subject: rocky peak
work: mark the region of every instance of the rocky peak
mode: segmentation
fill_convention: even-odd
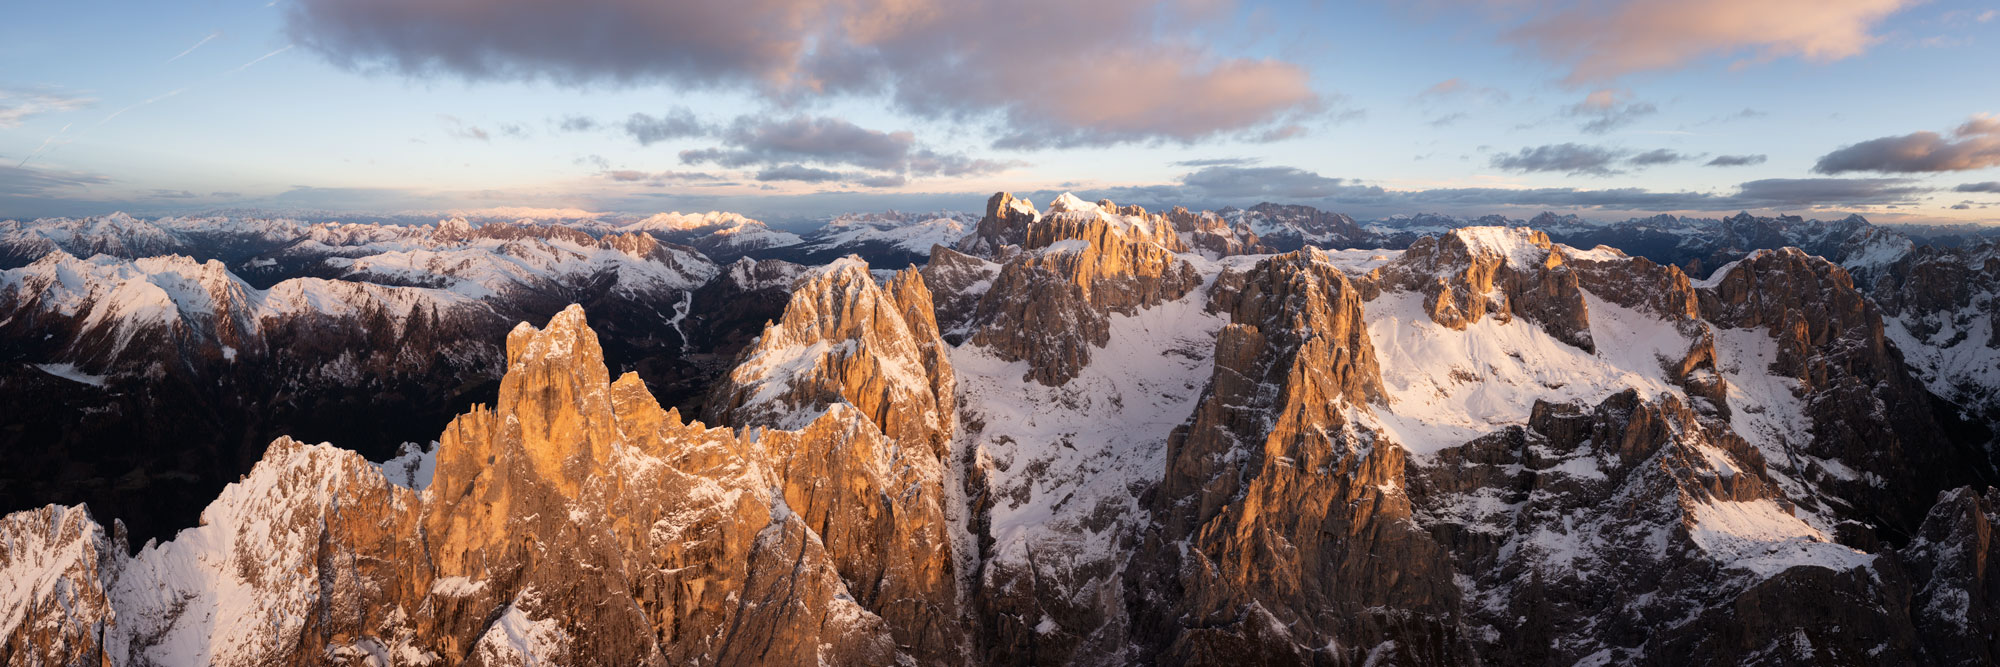
[[[795,429],[813,421],[827,406],[844,402],[860,410],[887,436],[900,441],[922,444],[942,459],[955,417],[953,394],[954,381],[936,323],[931,295],[917,269],[901,271],[884,284],[877,284],[866,263],[852,256],[799,277],[782,319],[768,326],[755,344],[747,349],[710,406],[709,420],[715,423]]]
[[[1174,230],[1194,249],[1215,257],[1266,253],[1271,250],[1264,246],[1250,224],[1240,220],[1233,225],[1221,215],[1206,211],[1194,213],[1183,207],[1176,206],[1164,215]]]
[[[1150,566],[1142,580],[1159,598],[1134,612],[1159,655],[1143,657],[1164,663],[1358,664],[1386,645],[1401,660],[1448,665],[1470,656],[1458,635],[1456,587],[1442,582],[1450,577],[1445,553],[1410,521],[1411,505],[1402,488],[1406,453],[1370,428],[1371,403],[1382,400],[1381,380],[1362,314],[1362,290],[1314,248],[1268,258],[1246,273],[1219,278],[1209,306],[1231,317],[1217,339],[1213,378],[1192,419],[1169,437],[1167,472],[1156,493],[1157,535],[1148,543]]]
[[[927,661],[958,662],[969,648],[964,628],[957,623],[958,590],[946,491],[951,443],[957,419],[954,375],[936,325],[930,293],[916,268],[900,272],[878,284],[865,262],[852,256],[800,276],[779,322],[768,325],[709,403],[710,422],[759,428],[756,449],[769,453],[784,504],[817,530],[835,565],[860,603],[886,619],[899,642]]]
[[[1192,265],[1174,253],[1186,249],[1164,217],[1149,215],[1133,206],[1128,214],[1109,202],[1090,205],[1069,194],[1047,214],[1029,222],[1022,246],[1028,251],[1009,258],[1002,266],[978,305],[972,342],[991,347],[1005,359],[1029,361],[1031,378],[1052,386],[1066,382],[1088,363],[1091,348],[1105,346],[1109,335],[1107,316],[1113,312],[1129,314],[1183,296],[1202,281]]]
[[[1941,492],[1911,543],[1897,553],[1909,566],[1914,592],[1911,607],[1927,649],[1939,664],[1991,664],[2000,659],[2000,641],[1995,640],[2000,628],[2000,559],[1994,558],[2000,550],[2000,491],[1988,486],[1983,494],[1970,486]]]
[[[992,257],[1009,245],[1018,246],[1025,243],[1029,226],[1042,216],[1029,201],[1018,199],[1004,191],[992,196],[987,203],[985,214],[978,222],[972,234],[957,243],[959,250],[975,256]]]
[[[1448,231],[1440,236],[1420,238],[1400,257],[1379,269],[1380,278],[1388,288],[1419,291],[1425,295],[1425,307],[1435,322],[1459,331],[1489,315],[1504,322],[1521,315],[1540,324],[1553,337],[1586,351],[1595,351],[1588,322],[1588,310],[1575,272],[1545,233],[1527,228],[1467,227]]]
[[[522,323],[507,336],[506,368],[495,409],[499,419],[517,438],[542,478],[560,483],[578,479],[610,459],[612,450],[620,440],[608,390],[610,383],[601,348],[580,306],[571,305],[553,317],[542,330]]]
[[[430,238],[435,244],[449,246],[462,244],[475,238],[474,228],[468,221],[463,218],[440,219],[433,227],[430,233]]]
[[[1836,264],[1793,248],[1759,251],[1721,270],[1698,287],[1702,316],[1719,327],[1760,329],[1776,346],[1768,371],[1798,381],[1797,393],[1807,398],[1803,409],[1814,424],[1839,424],[1839,428],[1814,428],[1802,450],[1818,458],[1833,459],[1872,478],[1864,480],[1851,475],[1829,475],[1821,487],[1848,500],[1868,522],[1893,535],[1913,530],[1928,506],[1920,496],[1884,492],[1888,488],[1913,489],[1928,497],[1934,490],[1972,483],[1991,483],[1985,453],[1978,448],[1951,444],[1933,401],[1887,337],[1884,321],[1876,305],[1858,290],[1848,273]]]
[[[1840,348],[1852,350],[1842,365],[1871,379],[1887,375],[1894,360],[1890,359],[1881,317],[1875,306],[1857,289],[1847,271],[1832,263],[1790,247],[1777,250],[1759,250],[1741,261],[1719,270],[1700,290],[1703,317],[1721,326],[1732,328],[1769,328],[1779,336],[1780,355],[1773,369],[1814,386],[1824,386],[1832,370],[1814,352],[1838,339],[1845,339]]]
[[[1065,192],[1053,202],[1047,212],[1030,225],[1022,247],[1033,250],[1068,241],[1086,241],[1099,251],[1141,243],[1150,243],[1170,252],[1186,252],[1188,248],[1164,216],[1150,214],[1138,206],[1119,206],[1106,199],[1094,204],[1085,202],[1071,194]]]
[[[1723,662],[1741,648],[1709,641],[1715,632],[1797,614],[1781,593],[1799,585],[1867,600],[1891,594],[1870,567],[1874,557],[1834,542],[1828,525],[1794,506],[1768,472],[1757,449],[1670,395],[1644,396],[1628,389],[1593,405],[1536,403],[1530,422],[1438,453],[1410,476],[1418,523],[1449,547],[1461,578],[1468,626],[1507,630],[1470,632],[1486,657],[1507,664],[1569,664],[1594,653],[1620,663],[1665,654],[1697,663]],[[1809,627],[1801,631],[1818,650],[1884,650],[1907,656],[1908,644],[1851,641],[1842,634]],[[1841,604],[1844,628],[1882,626],[1893,610]],[[1755,614],[1740,614],[1741,607],[1714,604],[1714,599],[1758,600]]]
[[[10,514],[0,519],[0,620],[0,655],[18,664],[109,664],[112,660],[101,643],[106,630],[118,626],[116,611],[101,582],[116,576],[117,560],[124,555],[126,545],[107,536],[85,506],[51,506]]]

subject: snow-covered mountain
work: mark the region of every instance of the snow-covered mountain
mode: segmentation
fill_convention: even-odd
[[[805,237],[803,243],[784,255],[785,259],[804,264],[823,264],[848,255],[860,255],[872,265],[886,268],[922,264],[928,259],[932,246],[949,246],[965,236],[979,219],[979,215],[959,212],[909,213],[889,212],[850,214],[834,217]]]
[[[1702,272],[1607,245],[1577,246],[1536,228],[1429,220],[1399,248],[1320,248],[1313,241],[1375,234],[1342,217],[1298,209],[1166,214],[1063,195],[1042,208],[1002,192],[919,269],[892,271],[852,256],[810,267],[748,256],[658,289],[671,258],[626,237],[448,225],[402,235],[362,231],[318,254],[345,277],[294,279],[261,290],[214,261],[53,257],[5,275],[17,316],[163,323],[166,334],[90,335],[7,319],[0,332],[54,351],[119,339],[125,352],[238,340],[236,365],[280,349],[372,349],[359,343],[272,342],[282,287],[314,281],[442,300],[516,321],[507,305],[563,292],[502,289],[518,276],[596,277],[586,298],[534,325],[479,327],[503,372],[492,397],[403,438],[419,443],[378,464],[349,450],[279,437],[183,531],[133,551],[111,511],[59,501],[0,519],[0,655],[66,663],[725,664],[1988,664],[2000,656],[1992,552],[2000,522],[1988,365],[1999,263],[1991,245],[1927,247],[1861,221],[1655,219],[1625,223],[1716,269]],[[154,381],[53,355],[34,386],[134,392]],[[694,402],[656,399],[678,374],[710,378]],[[652,337],[665,344],[630,362],[613,350]],[[1541,220],[1568,235],[1584,222]],[[366,345],[408,349],[382,334]]]
[[[787,248],[798,245],[802,240],[798,235],[771,229],[762,222],[733,213],[717,212],[686,214],[676,212],[657,214],[621,227],[622,231],[649,234],[665,242],[693,247],[717,261],[725,262],[775,249]]]

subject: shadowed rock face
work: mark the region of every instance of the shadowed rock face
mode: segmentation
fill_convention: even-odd
[[[1838,459],[1886,482],[1878,484],[1862,479],[1827,479],[1824,486],[1852,503],[1856,514],[1898,535],[1913,531],[1928,507],[1927,498],[1887,489],[1941,489],[1984,480],[1984,455],[1949,445],[1932,400],[1885,337],[1883,320],[1876,306],[1857,289],[1846,271],[1827,261],[1790,248],[1777,251],[1760,251],[1723,270],[1698,292],[1704,318],[1720,327],[1766,329],[1778,348],[1769,371],[1797,380],[1800,394],[1811,397],[1804,408],[1814,423],[1840,426],[1814,429],[1807,451],[1815,456]]]

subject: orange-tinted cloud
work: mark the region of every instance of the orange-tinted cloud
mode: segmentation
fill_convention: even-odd
[[[1159,3],[1149,0],[748,0],[725,2],[681,0],[298,0],[288,15],[289,32],[298,43],[342,66],[417,76],[447,75],[466,79],[743,90],[780,105],[795,105],[826,95],[885,96],[904,112],[931,118],[999,122],[999,143],[1010,146],[1089,145],[1162,140],[1188,142],[1220,134],[1271,130],[1317,112],[1323,103],[1302,66],[1272,59],[1222,57],[1207,46],[1193,23],[1221,16],[1227,2]]]
[[[1908,173],[1963,171],[2000,166],[2000,115],[1977,115],[1953,130],[1950,137],[1934,132],[1922,131],[1900,136],[1882,137],[1843,147],[1825,155],[1816,164],[1814,171],[1829,174],[1857,171]]]
[[[1922,0],[1625,0],[1616,2],[1576,3],[1536,17],[1511,33],[1510,38],[1526,43],[1543,57],[1571,66],[1567,79],[1572,84],[1609,81],[1633,72],[1672,69],[1709,56],[1737,58],[1737,64],[1795,57],[1815,62],[1829,62],[1859,55],[1880,40],[1873,30],[1885,17]]]

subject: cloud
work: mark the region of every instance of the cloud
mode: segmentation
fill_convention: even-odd
[[[1455,99],[1466,98],[1493,103],[1504,103],[1510,100],[1511,96],[1503,90],[1493,87],[1472,85],[1461,78],[1454,77],[1435,84],[1418,94],[1418,100],[1428,102],[1440,102]]]
[[[1953,190],[1957,192],[1972,193],[2000,193],[2000,181],[1990,181],[1986,182],[1967,183],[1956,186]]]
[[[1434,127],[1445,127],[1455,123],[1469,116],[1463,112],[1455,112],[1428,121],[1428,124]]]
[[[1524,45],[1545,59],[1571,67],[1565,79],[1572,84],[1610,81],[1634,72],[1675,69],[1701,59],[1716,57],[1739,58],[1738,65],[1787,58],[1799,58],[1812,62],[1830,62],[1859,55],[1881,40],[1873,31],[1888,16],[1921,0],[1628,0],[1553,4],[1541,11],[1520,2],[1502,5],[1510,10],[1528,11],[1526,22],[1508,34],[1510,40]]]
[[[1499,154],[1492,157],[1490,162],[1493,167],[1505,170],[1521,172],[1558,172],[1577,175],[1611,176],[1622,172],[1611,168],[1624,155],[1623,151],[1603,147],[1582,145],[1573,143],[1565,143],[1521,149],[1515,154]]]
[[[110,179],[97,174],[30,167],[0,165],[0,197],[39,197],[55,195],[69,190],[110,183]]]
[[[677,107],[660,116],[653,116],[642,113],[632,113],[623,124],[624,130],[642,145],[648,146],[659,142],[708,135],[712,129],[697,118],[689,108]]]
[[[726,167],[738,167],[785,162],[806,162],[828,165],[850,165],[873,169],[890,170],[903,168],[915,143],[914,135],[908,131],[886,132],[867,129],[838,118],[796,116],[782,119],[741,117],[721,137],[728,149],[682,153],[684,163],[713,162]]]
[[[1107,0],[1080,4],[1065,0],[846,0],[749,0],[727,3],[638,0],[494,0],[487,2],[409,2],[405,0],[300,0],[287,13],[287,30],[296,42],[341,67],[418,77],[449,76],[475,81],[549,81],[572,85],[632,86],[666,84],[675,88],[743,91],[781,106],[834,95],[886,99],[899,111],[925,118],[995,125],[996,145],[1018,148],[1166,141],[1185,142],[1302,122],[1325,110],[1305,68],[1283,60],[1224,56],[1210,48],[1217,17],[1227,17],[1228,3],[1159,3],[1152,0]]]
[[[2000,166],[2000,115],[1986,114],[1975,116],[1952,131],[1950,138],[1935,132],[1922,131],[1900,136],[1882,137],[1839,148],[1820,158],[1813,170],[1818,173],[1833,174],[1856,171],[1895,173],[1921,173],[1971,170]]]
[[[1263,201],[1311,202],[1323,207],[1356,208],[1387,213],[1447,209],[1481,213],[1504,208],[1542,208],[1632,211],[1733,211],[1737,210],[1863,207],[1911,204],[1931,190],[1908,179],[1889,178],[1869,179],[1814,178],[1810,179],[1765,179],[1742,183],[1732,192],[1663,192],[1637,188],[1586,189],[1570,188],[1441,188],[1398,191],[1291,167],[1241,167],[1216,166],[1185,174],[1177,184],[1112,188],[1095,192],[1119,201],[1137,201],[1168,205],[1198,203],[1240,205]]]
[[[593,117],[578,115],[567,115],[559,122],[558,127],[564,132],[581,132],[593,130],[599,127],[599,122]],[[637,117],[641,114],[633,114]]]
[[[1570,116],[1590,119],[1580,129],[1589,134],[1604,134],[1629,124],[1640,118],[1657,113],[1658,107],[1652,103],[1630,101],[1630,92],[1614,89],[1600,89],[1587,95],[1584,100],[1567,108],[1564,112]]]
[[[679,156],[684,164],[713,164],[726,168],[765,167],[756,178],[763,181],[782,180],[821,182],[840,179],[871,187],[901,186],[911,177],[963,177],[998,173],[1021,163],[977,158],[920,146],[910,131],[885,132],[861,127],[843,119],[800,115],[785,118],[741,117],[716,135],[723,146],[680,151]],[[844,173],[828,169],[800,170],[806,165],[855,167],[867,171]]]
[[[1843,205],[1878,205],[1912,203],[1920,195],[1931,192],[1930,188],[1917,185],[1911,179],[1891,178],[1867,178],[1851,179],[1829,178],[1807,178],[1803,179],[1766,179],[1742,183],[1736,197],[1745,201],[1758,203],[1763,207],[1786,206],[1811,206],[1832,203]]]
[[[759,181],[796,181],[813,183],[843,180],[847,177],[839,172],[823,169],[807,167],[799,164],[788,164],[779,166],[768,167],[757,172],[755,179]]]
[[[1627,164],[1637,167],[1646,167],[1677,163],[1689,160],[1689,156],[1667,149],[1656,149],[1633,155],[1626,160]]]
[[[82,109],[94,104],[96,100],[76,95],[44,90],[27,90],[0,88],[0,128],[17,128],[28,118],[42,114]]]
[[[1763,154],[1751,154],[1749,155],[1720,155],[1707,162],[1704,166],[1717,167],[1726,167],[1749,166],[1761,164],[1767,161],[1767,156]]]
[[[483,128],[465,123],[462,119],[452,115],[440,114],[439,119],[444,123],[446,135],[456,138],[483,141],[490,141],[491,137],[490,133]]]
[[[926,149],[920,149],[911,153],[906,164],[906,170],[910,175],[958,177],[986,175],[999,172],[1023,164],[1015,161],[1001,161],[971,158],[960,154],[945,154]]]
[[[659,187],[671,182],[705,181],[715,181],[722,180],[721,176],[709,172],[673,171],[650,172],[635,170],[606,170],[600,173],[605,179],[622,183],[643,183],[652,187]]]
[[[1229,158],[1208,158],[1184,160],[1171,163],[1172,166],[1187,167],[1233,166],[1240,166],[1254,164],[1261,161],[1257,158],[1231,157]]]
[[[1211,166],[1184,175],[1181,180],[1183,185],[1196,189],[1206,197],[1233,199],[1271,198],[1290,199],[1311,199],[1329,197],[1344,191],[1348,187],[1343,179],[1323,177],[1316,173],[1293,167],[1257,167]]]

